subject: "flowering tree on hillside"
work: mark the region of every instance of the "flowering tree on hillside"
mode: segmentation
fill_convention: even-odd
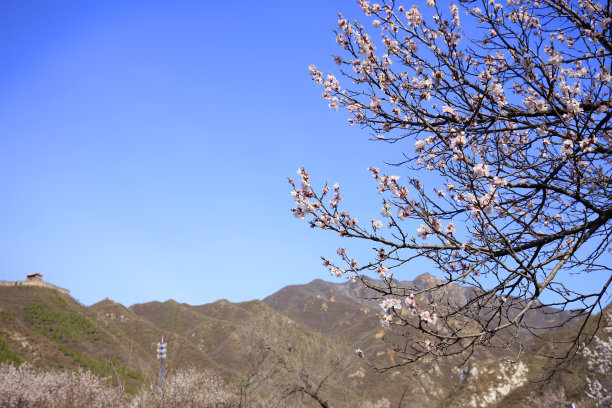
[[[224,380],[210,372],[196,369],[192,367],[176,371],[169,375],[160,390],[156,382],[152,382],[149,387],[143,387],[137,395],[133,398],[129,405],[130,408],[143,408],[154,407],[177,408],[226,408],[251,407],[251,404],[241,405],[235,391],[225,384]]]
[[[105,379],[100,378],[88,371],[80,370],[76,372],[60,371],[47,371],[36,369],[28,364],[16,366],[0,362],[0,406],[4,408],[70,407],[75,408],[120,408],[124,406],[126,395],[118,388],[112,388],[107,385]]]
[[[338,249],[339,261],[323,259],[332,274],[363,282],[382,297],[380,318],[383,326],[390,326],[403,340],[394,342],[398,366],[429,356],[436,357],[470,352],[480,346],[506,346],[520,341],[523,332],[542,336],[546,325],[532,323],[527,317],[532,310],[573,309],[552,325],[559,326],[572,319],[578,322],[578,332],[559,359],[574,355],[585,331],[585,318],[599,311],[612,279],[612,155],[612,73],[612,5],[591,0],[481,0],[460,0],[455,3],[430,0],[420,6],[405,7],[392,0],[375,3],[357,0],[368,23],[350,22],[340,14],[335,37],[344,54],[334,57],[343,82],[310,66],[311,77],[324,88],[323,95],[332,109],[347,109],[350,123],[368,129],[376,140],[404,146],[400,169],[409,175],[407,179],[370,168],[383,202],[380,217],[360,223],[348,209],[342,208],[340,186],[313,187],[307,170],[298,170],[299,180],[292,181],[296,217],[308,220],[312,227],[335,231],[344,237],[368,240],[376,247],[370,262],[358,264],[344,248]],[[395,272],[421,257],[445,278],[425,287],[412,287],[393,278]],[[604,283],[595,290],[585,293],[563,284],[569,273],[596,274]],[[455,284],[473,287],[468,297],[448,297]],[[370,24],[382,36],[378,39],[368,33]],[[378,274],[380,281],[366,279],[369,274]]]
[[[587,390],[587,395],[596,401],[598,407],[612,407],[612,312],[608,311],[607,316],[607,324],[603,329],[602,337],[608,335],[609,337],[605,338],[595,337],[593,344],[591,349],[587,348],[583,350],[591,376],[587,380],[588,387]]]

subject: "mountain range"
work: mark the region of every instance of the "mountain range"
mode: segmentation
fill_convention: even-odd
[[[87,369],[132,392],[156,377],[159,369],[155,348],[163,335],[168,344],[168,356],[164,363],[165,373],[192,366],[216,373],[246,396],[314,390],[334,407],[355,406],[371,406],[386,397],[393,407],[514,407],[529,394],[540,393],[549,388],[563,388],[569,400],[578,400],[584,396],[586,366],[579,356],[546,382],[537,382],[551,362],[525,352],[519,359],[509,360],[506,351],[491,349],[481,350],[461,366],[439,362],[406,366],[384,372],[377,372],[356,356],[354,350],[358,347],[377,365],[395,364],[395,356],[387,341],[392,335],[387,328],[382,328],[375,314],[381,310],[359,283],[334,283],[316,280],[307,284],[288,286],[262,300],[234,303],[224,300],[197,306],[172,301],[143,303],[126,307],[107,298],[91,306],[82,305],[68,295],[49,288],[18,286],[0,286],[0,361],[16,363],[27,362],[44,368]],[[425,274],[414,279],[413,285],[425,284],[436,277]],[[455,287],[449,296],[467,296],[467,288]],[[528,339],[531,348],[548,347],[535,339]],[[529,319],[551,319],[551,315],[534,313]],[[303,406],[318,406],[314,399],[302,398]]]

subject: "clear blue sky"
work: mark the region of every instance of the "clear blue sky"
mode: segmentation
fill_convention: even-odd
[[[348,114],[331,111],[320,97],[321,89],[309,78],[308,64],[332,68],[331,55],[338,52],[333,32],[339,11],[359,13],[353,0],[327,1],[254,2],[241,0],[227,3],[203,1],[53,1],[3,2],[0,6],[0,150],[0,280],[22,280],[27,273],[43,272],[45,280],[68,289],[85,305],[109,297],[124,304],[171,298],[196,305],[225,297],[234,301],[265,297],[288,284],[306,283],[315,278],[329,278],[318,256],[333,253],[340,243],[337,237],[310,229],[291,215],[292,200],[286,176],[294,176],[298,166],[308,166],[317,180],[341,181],[358,199],[365,190],[376,215],[379,205],[366,167],[388,158],[389,147],[371,145],[365,132],[347,125]]]
[[[362,221],[379,215],[380,203],[367,167],[401,159],[402,147],[369,143],[367,132],[347,126],[348,113],[331,111],[320,97],[322,89],[309,79],[308,64],[334,70],[332,55],[339,52],[333,33],[339,10],[350,18],[362,15],[353,0],[266,1],[106,1],[56,1],[1,2],[0,7],[0,193],[0,280],[22,280],[28,273],[41,272],[47,281],[66,288],[85,305],[109,297],[126,305],[169,298],[197,305],[224,298],[234,301],[262,298],[287,285],[306,283],[316,278],[332,279],[322,266],[319,255],[333,255],[337,246],[355,247],[331,234],[309,229],[305,222],[296,220],[289,211],[293,204],[286,178],[304,164],[316,182],[341,182],[346,202]],[[411,266],[401,278],[409,279],[424,271]]]

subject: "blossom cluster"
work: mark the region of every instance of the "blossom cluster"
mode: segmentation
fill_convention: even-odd
[[[379,317],[382,327],[388,327],[392,323],[393,319],[393,312],[398,311],[402,309],[402,304],[400,300],[396,298],[386,298],[380,303],[380,307],[382,311],[382,313]]]
[[[436,313],[431,313],[428,311],[423,311],[419,316],[422,323],[427,326],[432,326],[436,324],[438,318]]]
[[[117,389],[106,386],[106,381],[87,371],[70,372],[66,371],[44,371],[27,364],[16,366],[0,362],[0,406],[7,408],[34,408],[50,406],[59,407],[63,406],[77,408],[102,408],[123,407],[125,395]]]

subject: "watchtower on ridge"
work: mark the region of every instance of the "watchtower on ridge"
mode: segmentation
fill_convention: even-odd
[[[27,275],[27,281],[42,281],[42,276],[44,276],[40,273],[33,273],[35,274],[31,274]]]

